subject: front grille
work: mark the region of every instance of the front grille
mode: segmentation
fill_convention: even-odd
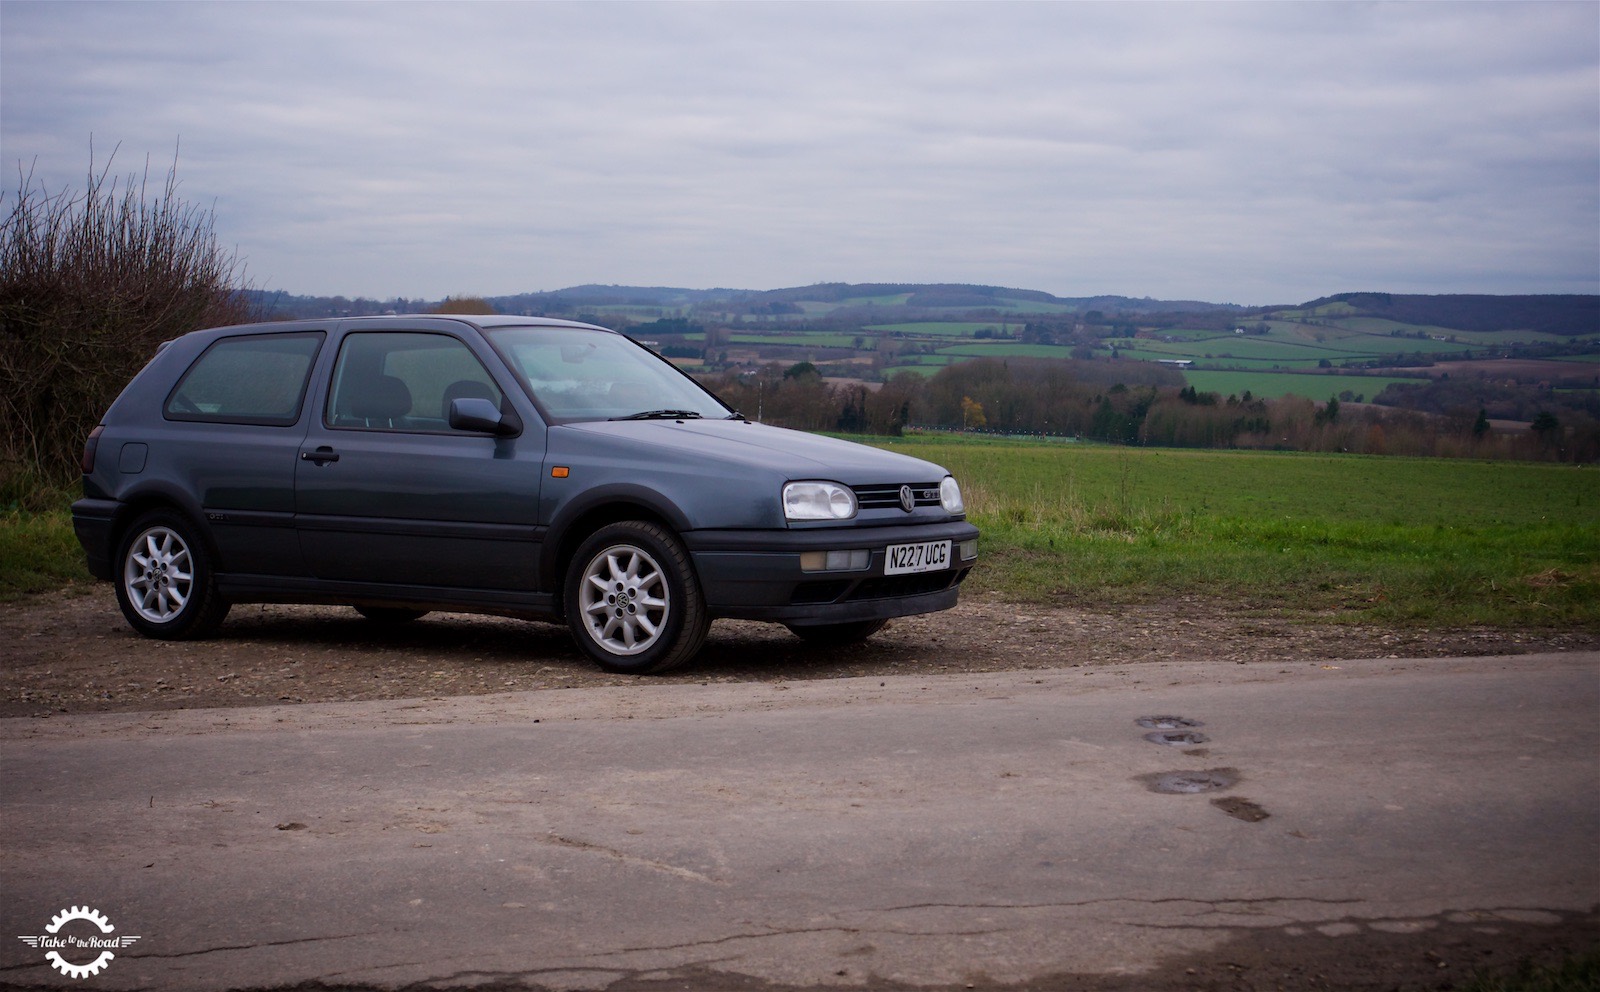
[[[848,581],[828,581],[801,583],[791,592],[791,605],[816,605],[839,602],[902,598],[939,592],[961,583],[970,569],[963,569],[929,573],[867,578],[852,583]]]
[[[966,570],[871,578],[862,581],[845,597],[846,601],[898,598],[939,592],[959,583],[966,576]]]
[[[848,580],[836,581],[807,582],[796,586],[791,596],[791,603],[795,605],[808,605],[832,603],[840,598],[848,589],[850,585]]]
[[[875,509],[903,509],[900,497],[901,485],[908,485],[912,491],[915,507],[937,506],[941,505],[939,489],[939,483],[918,482],[903,484],[898,483],[886,484],[853,486],[852,489],[862,510]]]

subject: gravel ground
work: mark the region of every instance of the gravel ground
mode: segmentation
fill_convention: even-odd
[[[236,606],[217,638],[192,643],[142,639],[124,623],[108,583],[24,599],[1,610],[0,717],[48,717],[52,714],[450,696],[635,683],[639,677],[604,674],[578,654],[563,626],[457,614],[435,614],[410,624],[384,628],[340,607]],[[1248,664],[1316,664],[1354,658],[1472,656],[1600,648],[1600,632],[1478,629],[1389,629],[1332,622],[1327,617],[1285,617],[1239,605],[1191,598],[1106,611],[1018,604],[978,595],[945,613],[898,620],[867,642],[846,649],[810,647],[776,625],[718,621],[703,651],[690,665],[650,680],[685,682],[783,681],[893,674],[978,672],[1082,666],[1117,666],[1169,660]]]

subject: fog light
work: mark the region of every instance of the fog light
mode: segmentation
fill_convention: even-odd
[[[871,555],[869,550],[848,550],[844,551],[816,551],[802,552],[800,556],[802,570],[807,572],[863,570],[869,566]]]
[[[958,546],[959,556],[961,560],[966,561],[975,559],[977,555],[978,540],[976,539],[966,541],[960,542]]]

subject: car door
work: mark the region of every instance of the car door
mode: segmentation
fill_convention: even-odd
[[[449,403],[457,398],[481,397],[504,409],[506,383],[489,371],[499,361],[487,347],[455,334],[431,330],[363,329],[343,334],[329,377],[325,403],[302,443],[295,478],[297,527],[303,556],[317,579],[368,586],[531,591],[535,588],[542,530],[537,524],[539,485],[545,445],[544,428],[528,410],[520,434],[504,437],[450,428]]]
[[[306,433],[307,385],[326,335],[320,328],[289,333],[232,334],[216,337],[190,366],[163,401],[161,428],[153,443],[133,442],[119,448],[119,468],[132,475],[167,481],[198,501],[217,552],[219,570],[236,574],[300,576],[305,568],[292,530],[296,457]]]

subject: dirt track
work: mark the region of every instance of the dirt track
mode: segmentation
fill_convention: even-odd
[[[603,674],[579,655],[562,626],[441,613],[406,626],[382,628],[341,607],[237,606],[214,640],[173,643],[142,639],[124,623],[108,584],[25,599],[1,610],[0,717],[45,717],[51,714],[447,696],[632,683],[637,677]],[[687,682],[782,681],[893,674],[971,672],[1130,664],[1170,660],[1240,663],[1324,664],[1352,658],[1466,656],[1600,648],[1600,632],[1388,629],[1329,622],[1324,618],[1285,619],[1214,601],[1182,600],[1110,611],[1013,604],[980,595],[945,613],[896,621],[867,643],[845,650],[811,648],[774,625],[718,621],[701,656],[680,670],[653,679]]]

